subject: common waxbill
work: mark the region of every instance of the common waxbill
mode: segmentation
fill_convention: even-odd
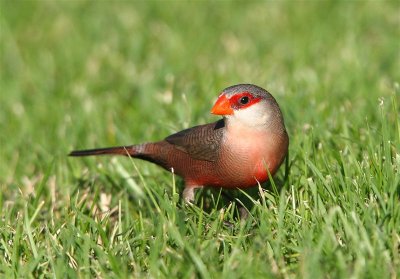
[[[223,118],[213,123],[193,127],[168,136],[162,141],[125,146],[96,149],[72,151],[69,155],[74,156],[102,155],[107,154],[129,156],[152,162],[169,171],[173,171],[184,179],[185,185],[183,193],[184,200],[189,202],[194,200],[194,189],[205,186],[226,188],[231,189],[252,187],[269,179],[268,171],[272,175],[276,172],[287,154],[289,141],[281,111],[274,97],[263,88],[250,84],[239,84],[224,89],[211,110],[212,114],[224,116]]]

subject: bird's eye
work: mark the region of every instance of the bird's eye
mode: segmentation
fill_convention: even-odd
[[[239,103],[240,101],[240,104],[244,105],[248,103],[249,101],[249,97],[245,96],[241,98],[240,97]]]

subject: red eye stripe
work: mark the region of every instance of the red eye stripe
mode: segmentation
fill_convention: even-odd
[[[257,97],[254,97],[251,93],[247,92],[243,92],[236,94],[229,99],[230,103],[232,108],[237,109],[242,109],[250,106],[261,101],[261,98]]]

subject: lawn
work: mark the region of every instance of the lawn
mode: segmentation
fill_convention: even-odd
[[[79,278],[336,278],[400,278],[400,17],[400,4],[396,1],[257,1],[253,2],[115,1],[0,1],[0,128],[1,153],[0,161],[0,277]],[[209,112],[221,89],[237,83],[254,83],[269,90],[281,105],[290,137],[290,171],[286,179],[284,166],[272,181],[252,190],[224,192],[207,189],[197,192],[194,206],[185,205],[180,197],[184,185],[180,179],[150,163],[123,157],[70,158],[66,155],[73,149],[113,146],[159,140],[183,128],[218,120]],[[240,220],[237,208],[243,205],[250,210],[249,218]]]

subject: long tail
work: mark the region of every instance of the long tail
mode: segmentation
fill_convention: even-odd
[[[121,155],[128,156],[139,159],[148,161],[156,164],[166,169],[166,170],[170,170],[171,166],[168,159],[168,152],[171,148],[171,144],[164,141],[153,143],[144,143],[135,145],[114,147],[83,150],[76,150],[69,153],[69,156],[79,157],[80,156],[112,155]]]
[[[85,150],[76,150],[69,153],[69,156],[77,156],[75,157],[82,156],[105,155],[120,155],[131,156],[133,157],[138,154],[138,149],[140,149],[142,145],[132,145],[130,146],[122,146],[106,148],[91,149]]]

